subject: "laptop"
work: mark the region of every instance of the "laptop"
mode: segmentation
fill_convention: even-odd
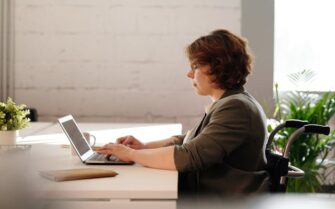
[[[120,160],[114,156],[107,155],[96,153],[85,139],[77,124],[72,115],[68,115],[58,119],[59,123],[81,160],[84,164],[105,165],[130,165],[134,163],[132,162],[125,162]]]

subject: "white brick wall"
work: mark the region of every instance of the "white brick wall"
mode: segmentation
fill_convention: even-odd
[[[146,122],[182,122],[185,130],[191,128],[203,113],[203,106],[211,101],[207,98],[200,97],[195,94],[186,76],[189,67],[184,51],[186,46],[201,35],[204,35],[217,28],[226,28],[240,34],[241,2],[238,0],[79,0],[15,0],[15,7],[16,20],[15,25],[15,99],[20,103],[24,103],[38,109],[41,120],[54,120],[60,116],[71,113],[83,121]]]

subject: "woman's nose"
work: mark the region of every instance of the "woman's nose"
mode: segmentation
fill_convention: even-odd
[[[192,78],[193,78],[194,74],[192,70],[189,70],[187,74],[187,77]]]

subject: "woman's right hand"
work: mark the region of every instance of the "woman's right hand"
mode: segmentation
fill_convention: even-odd
[[[130,135],[122,137],[121,137],[116,140],[116,141],[118,144],[122,144],[129,147],[133,149],[142,149],[144,148],[144,144],[134,137]]]

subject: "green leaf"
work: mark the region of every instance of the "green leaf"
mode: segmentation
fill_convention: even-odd
[[[29,114],[29,111],[24,104],[18,105],[10,98],[8,98],[6,102],[0,102],[0,130],[4,131],[15,130],[21,129],[27,127],[29,124],[30,119],[26,116]]]
[[[320,180],[325,179],[325,173],[321,172],[321,170],[324,166],[323,162],[327,157],[329,152],[334,146],[335,131],[333,131],[327,136],[312,134],[303,134],[292,144],[289,159],[291,164],[300,168],[305,171],[305,176],[302,178],[295,178],[289,179],[287,187],[287,192],[315,192],[320,190],[321,185]],[[321,94],[322,95],[309,92],[304,92],[292,91],[280,96],[276,95],[276,108],[275,113],[280,114],[284,120],[295,119],[306,120],[314,124],[326,125],[330,119],[335,113],[335,93],[329,92]],[[295,130],[288,128],[280,131],[278,133],[274,140],[274,146],[276,150],[284,150],[288,139]],[[315,73],[310,70],[305,70],[303,71],[289,75],[291,82],[296,82],[297,86],[303,83],[309,82],[314,79]],[[335,165],[327,165],[327,169],[333,169]],[[278,84],[276,87],[276,91],[278,91]]]

